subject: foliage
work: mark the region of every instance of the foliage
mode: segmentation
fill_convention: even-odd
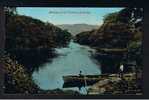
[[[117,17],[119,13],[117,12],[113,13],[112,13],[105,15],[103,21],[104,19],[104,23],[114,23],[118,22],[118,18]]]
[[[88,31],[82,32],[76,35],[74,40],[79,43],[85,45],[90,45],[92,41],[89,40],[89,38],[91,34],[89,33],[92,33],[94,30],[90,31]]]
[[[124,9],[119,12],[118,18],[121,22],[126,23],[136,24],[136,23],[138,20],[139,18],[141,22],[143,18],[143,8],[126,8]]]
[[[1,54],[0,63],[2,64],[6,67],[4,67],[5,71],[5,80],[4,82],[5,86],[5,90],[4,88],[5,93],[36,93],[38,88],[38,86],[34,84],[34,83],[31,78],[25,71],[23,68],[23,66],[19,64],[18,63],[17,61],[13,60],[8,56],[10,55],[3,54],[2,56]]]
[[[46,24],[43,22],[39,20],[31,18],[31,17],[16,15],[14,16],[8,17],[6,21],[6,29],[7,27],[6,36],[7,34],[6,43],[6,48],[25,48],[50,48],[60,46],[63,44],[66,44],[70,39],[70,33],[67,32],[62,30],[57,27],[54,26],[50,24]]]
[[[93,31],[83,32],[77,35],[76,36],[76,41],[77,41],[80,43],[81,40],[81,44],[87,44],[91,46],[101,47],[106,48],[127,48],[127,45],[132,41],[141,41],[142,39],[142,14],[143,12],[141,8],[125,8],[120,11],[121,12],[111,13],[105,16],[103,25],[98,29]],[[89,42],[90,41],[92,42]]]
[[[17,14],[17,12],[16,7],[5,7],[5,12],[7,16],[12,16]]]
[[[133,62],[131,61],[136,61],[137,67],[143,66],[142,63],[142,40],[143,32],[142,28],[143,18],[143,9],[141,8],[125,8],[121,10],[121,11],[109,14],[104,17],[104,22],[101,26],[101,27],[96,30],[92,31],[84,32],[79,33],[81,34],[77,34],[75,39],[78,43],[91,46],[97,49],[98,50],[102,48],[105,49],[103,48],[109,49],[110,53],[112,49],[126,49],[130,52],[124,53],[126,52],[121,53],[121,57],[119,58],[112,56],[114,55],[114,51],[112,54],[107,53],[101,54],[103,52],[98,51],[98,52],[95,56],[100,56],[95,58],[100,61],[100,62],[102,66],[103,70],[109,70],[106,72],[111,72],[110,70],[117,68],[119,68],[119,66],[120,62],[127,63],[127,61]],[[106,55],[106,57],[102,57],[102,55]],[[117,60],[118,58],[119,60],[119,61]],[[112,58],[107,58],[110,57]],[[111,68],[108,67],[110,66]],[[114,72],[116,71],[111,71]]]
[[[28,94],[52,94],[56,95],[60,94],[71,95],[78,95],[80,94],[76,91],[66,90],[65,91],[60,89],[50,90],[43,90],[38,87],[34,82],[32,79],[32,78],[29,73],[26,72],[23,66],[24,65],[19,64],[16,60],[11,59],[9,54],[2,50],[0,50],[0,63],[3,64],[5,72],[4,75],[4,84],[3,89],[4,87],[4,92],[10,94],[14,94],[18,93],[30,95]]]
[[[5,75],[5,92],[8,93],[34,93],[43,92],[50,93],[53,91],[44,91],[40,89],[39,88],[33,81],[31,77],[32,72],[39,67],[42,63],[48,61],[46,60],[55,56],[54,48],[57,47],[61,47],[66,46],[69,42],[71,38],[71,34],[65,30],[62,30],[59,28],[50,23],[46,23],[28,16],[20,15],[17,14],[17,11],[15,7],[7,7],[5,8],[6,18],[6,51],[11,55],[5,55],[1,56],[0,61],[0,63],[3,63],[5,67],[6,72]],[[59,92],[63,94],[65,93],[61,90],[56,90],[52,92],[54,93],[54,94]]]
[[[79,43],[80,43],[79,41],[83,41],[84,41],[84,43],[84,44],[88,44],[88,42],[85,42],[88,41],[90,41],[90,44],[89,45],[98,47],[109,48],[124,48],[126,47],[128,42],[132,39],[133,35],[133,34],[130,29],[130,26],[128,24],[120,23],[104,23],[99,29],[93,32],[89,32],[83,33],[83,32],[81,33],[76,36],[77,37]],[[82,34],[86,34],[86,36],[85,36]],[[80,37],[82,36],[83,38]],[[86,41],[85,41],[84,40],[86,39]]]
[[[20,15],[19,15],[14,12],[15,10],[16,9],[8,8],[6,10],[6,52],[7,50],[10,54],[12,59],[14,59],[18,61],[25,66],[28,72],[32,72],[33,70],[44,62],[48,60],[47,59],[54,57],[54,55],[56,55],[53,48],[66,46],[69,42],[71,38],[71,34],[65,30],[62,30],[59,28],[50,23],[46,23],[28,16]]]

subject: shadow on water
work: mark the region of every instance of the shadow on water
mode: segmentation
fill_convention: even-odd
[[[19,63],[25,66],[26,71],[31,74],[32,74],[33,71],[38,71],[40,66],[41,68],[43,63],[44,64],[46,62],[52,62],[52,59],[50,59],[56,57],[56,55],[52,49],[43,48],[37,49],[38,48],[32,49],[34,48],[30,49],[26,49],[22,48],[24,49],[15,49],[7,50],[7,52],[8,52],[12,55],[10,55],[12,59],[16,59],[18,62]]]

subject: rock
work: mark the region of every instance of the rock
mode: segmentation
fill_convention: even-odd
[[[110,74],[106,77],[104,77],[104,79],[99,81],[99,82],[96,83],[88,89],[88,94],[93,95],[108,94],[140,94],[142,93],[141,88],[139,88],[136,81],[135,80],[135,74],[133,73],[128,73],[130,74],[125,74],[123,75],[123,79],[119,78],[119,75],[117,74]]]

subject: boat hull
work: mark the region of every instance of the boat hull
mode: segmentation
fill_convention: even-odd
[[[79,87],[92,85],[99,81],[101,78],[99,75],[87,75],[85,76],[63,76],[64,84],[63,83],[63,88],[75,87]]]

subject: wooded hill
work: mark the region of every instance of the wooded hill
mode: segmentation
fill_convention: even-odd
[[[95,59],[96,57],[102,65],[104,67],[101,67],[103,73],[115,73],[119,71],[119,69],[120,63],[123,64],[134,61],[138,64],[140,64],[137,66],[142,66],[142,38],[143,32],[142,28],[143,18],[143,9],[141,8],[125,8],[118,12],[113,13],[109,14],[104,17],[104,22],[97,30],[93,30],[84,32],[80,32],[82,33],[76,35],[75,40],[77,42],[84,45],[88,45],[92,47],[97,49],[98,53],[95,55]],[[118,52],[120,53],[116,54],[114,53]],[[126,67],[125,67],[126,69],[128,68]],[[116,48],[116,52],[115,51]],[[123,51],[124,49],[124,53]]]
[[[22,15],[17,14],[16,9],[14,8],[7,8],[6,11],[6,50],[9,54],[10,53],[11,58],[15,59],[17,61],[25,66],[29,72],[32,72],[34,69],[34,67],[37,67],[48,59],[53,57],[56,55],[54,51],[54,48],[58,47],[62,47],[67,46],[71,38],[71,34],[65,30],[63,30],[57,27],[50,23],[46,23],[42,21],[28,16]]]
[[[6,37],[7,35],[6,42],[6,47],[7,49],[12,48],[10,49],[17,48],[48,48],[57,47],[61,47],[68,43],[71,37],[71,34],[65,30],[63,30],[57,27],[50,23],[46,23],[41,21],[37,19],[32,18],[28,16],[19,15],[15,14],[16,15],[7,15],[6,20]]]
[[[76,41],[81,44],[84,44],[97,47],[112,48],[126,48],[127,44],[131,41],[140,41],[142,40],[142,12],[138,10],[141,10],[139,9],[135,9],[137,10],[126,8],[128,9],[123,9],[122,11],[114,13],[109,14],[105,16],[104,21],[104,22],[101,27],[100,27],[96,30],[87,31],[85,32],[81,32],[80,34],[76,35]],[[132,13],[136,14],[133,16],[131,16]],[[139,15],[140,13],[141,15]]]

